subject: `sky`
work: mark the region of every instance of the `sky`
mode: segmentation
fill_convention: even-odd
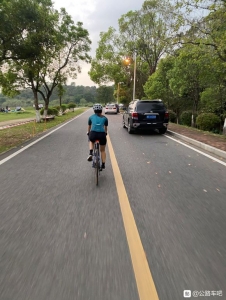
[[[55,8],[59,10],[62,7],[64,7],[69,15],[71,16],[76,24],[79,21],[83,22],[83,27],[89,31],[89,37],[92,42],[91,48],[92,48],[90,53],[91,57],[95,57],[95,52],[98,45],[99,38],[100,32],[106,32],[110,26],[115,27],[113,28],[118,29],[118,20],[121,16],[129,11],[133,11],[141,9],[144,0],[137,0],[133,1],[129,0],[73,0],[75,1],[67,0],[53,0]],[[76,85],[93,86],[98,86],[89,78],[88,72],[90,69],[90,64],[81,64],[82,68],[82,73],[80,73],[75,81]]]

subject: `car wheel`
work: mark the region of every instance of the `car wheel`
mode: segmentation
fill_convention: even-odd
[[[128,123],[128,133],[130,134],[134,133],[134,131],[131,127],[131,125],[129,121]]]
[[[165,134],[167,130],[167,128],[165,127],[158,129],[160,134]]]

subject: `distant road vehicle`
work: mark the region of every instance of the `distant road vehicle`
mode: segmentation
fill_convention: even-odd
[[[119,109],[124,110],[125,110],[126,107],[125,104],[120,103],[119,105]]]
[[[38,104],[39,109],[40,108],[43,108],[45,106],[42,104]],[[35,105],[32,106],[35,108]]]
[[[116,114],[117,114],[119,110],[119,107],[117,107],[117,104],[113,103],[111,104],[106,104],[105,109],[105,114],[111,114],[109,113]]]
[[[169,114],[161,99],[155,100],[135,100],[130,102],[128,107],[125,111],[123,115],[123,127],[128,129],[128,133],[133,133],[139,130],[153,130],[157,129],[160,134],[164,134],[167,130],[169,119]]]

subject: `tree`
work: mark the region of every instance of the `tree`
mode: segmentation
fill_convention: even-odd
[[[46,43],[42,45],[42,49],[36,59],[12,60],[7,64],[7,72],[4,78],[10,77],[12,79],[4,82],[5,93],[9,93],[13,91],[18,91],[19,87],[25,88],[29,86],[32,90],[34,95],[36,109],[38,112],[38,92],[45,102],[45,113],[46,115],[51,95],[57,86],[56,85],[65,83],[68,77],[75,78],[77,74],[81,69],[79,65],[79,61],[90,61],[90,58],[88,54],[91,42],[88,37],[88,31],[83,28],[83,24],[79,22],[75,25],[71,17],[67,13],[64,8],[59,12],[50,10],[45,12],[41,17],[48,23],[52,33],[50,41],[47,39]],[[45,34],[46,26],[43,30],[39,28],[37,31],[41,34]],[[37,115],[37,122],[40,118]]]
[[[55,41],[54,32],[55,34],[55,26],[57,19],[57,14],[52,8],[52,2],[48,0],[13,0],[11,1],[2,1],[2,8],[0,12],[1,16],[4,21],[4,26],[1,27],[0,34],[1,43],[0,50],[1,59],[0,61],[2,65],[0,73],[0,83],[3,93],[10,96],[17,94],[28,82],[30,82],[34,95],[36,108],[38,109],[38,101],[37,90],[40,86],[40,81],[38,80],[35,82],[29,81],[32,77],[32,73],[36,75],[41,66],[37,63],[44,54],[47,49],[51,49],[54,45]],[[26,66],[24,72],[20,71],[23,65]],[[40,115],[37,115],[37,120],[40,121]]]
[[[113,27],[110,27],[106,33],[100,32],[100,40],[98,43],[98,47],[96,50],[96,58],[92,59],[90,72],[89,73],[90,77],[95,83],[100,84],[105,84],[114,81],[120,81],[121,78],[124,77],[122,66],[122,53],[120,56],[118,42],[119,44],[118,37],[116,31]]]
[[[1,0],[1,6],[0,15],[1,23],[5,25],[0,27],[0,65],[7,61],[13,60],[36,59],[43,50],[43,45],[53,45],[53,41],[51,38],[53,28],[51,25],[52,20],[49,13],[52,8],[52,2],[49,0],[19,0],[21,1],[13,0],[9,1],[5,0]],[[49,17],[48,19],[44,17],[48,13]],[[50,15],[54,18],[54,12]]]
[[[88,54],[90,47],[91,42],[88,37],[88,31],[83,28],[83,24],[79,21],[76,26],[71,18],[63,8],[60,15],[60,22],[57,35],[58,39],[56,47],[53,51],[49,51],[45,57],[45,66],[39,74],[42,84],[43,82],[44,92],[40,89],[37,90],[41,95],[45,102],[45,110],[49,109],[48,108],[50,98],[55,87],[59,84],[66,83],[68,78],[76,78],[78,72],[82,71],[78,61],[82,61],[89,62],[91,57]],[[47,80],[51,80],[50,84]]]
[[[112,86],[108,86],[104,85],[97,88],[97,93],[96,102],[105,104],[110,103],[115,101],[115,99],[113,95],[114,91],[114,87]]]
[[[82,98],[80,100],[80,104],[81,106],[85,106],[87,103],[86,99]]]
[[[221,125],[223,125],[226,114],[226,87],[225,74],[224,63],[223,65],[215,55],[209,58],[209,63],[206,68],[206,87],[200,95],[200,112],[212,112],[216,114],[220,117],[221,121]]]
[[[137,11],[130,11],[119,19],[119,33],[114,28],[110,27],[106,33],[101,33],[96,55],[91,64],[90,76],[93,81],[99,84],[105,84],[113,81],[117,87],[118,82],[125,82],[131,98],[134,78],[134,52],[136,52],[136,95],[140,98],[144,96],[143,86],[147,80],[149,75],[155,72],[159,60],[162,56],[169,48],[169,39],[167,39],[166,34],[169,30],[168,16],[166,12],[170,11],[170,4],[166,1],[145,1],[141,9]],[[129,57],[129,64],[125,64],[125,57]]]
[[[178,18],[180,20],[181,30],[180,34],[178,34],[178,40],[179,44],[188,44],[188,43],[199,46],[200,45],[206,45],[206,51],[210,51],[214,50],[216,54],[222,62],[226,62],[226,37],[225,33],[226,13],[226,2],[223,0],[181,0],[178,4],[178,8],[182,9],[181,14]]]
[[[170,89],[169,82],[170,78],[169,77],[169,72],[173,67],[175,58],[172,56],[168,56],[159,61],[158,67],[155,73],[151,75],[145,84],[144,87],[145,94],[151,99],[161,99],[166,103],[169,108],[173,101],[174,97],[172,90]]]

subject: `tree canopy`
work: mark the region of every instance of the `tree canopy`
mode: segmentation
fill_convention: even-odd
[[[136,51],[136,98],[146,98],[150,99],[161,98],[169,108],[179,116],[184,110],[190,110],[194,114],[205,112],[213,112],[221,118],[222,122],[226,116],[226,64],[226,2],[218,0],[189,0],[171,1],[149,0],[144,2],[140,10],[136,11],[131,11],[121,16],[118,22],[119,26],[118,30],[111,27],[108,31],[100,34],[100,39],[95,58],[93,59],[90,74],[91,79],[97,83],[113,81],[116,87],[118,83],[124,83],[120,88],[121,93],[126,96],[126,103],[132,100],[132,90],[134,82],[133,72],[135,68],[134,54]]]
[[[59,11],[55,10],[51,1],[45,0],[13,0],[12,2],[2,1],[2,6],[1,15],[6,24],[0,30],[1,46],[0,50],[1,60],[0,84],[1,84],[3,93],[7,95],[13,95],[25,88],[31,88],[34,95],[36,109],[38,110],[38,93],[42,97],[45,102],[45,109],[48,109],[49,100],[54,89],[58,86],[58,92],[62,91],[61,86],[66,83],[68,78],[76,78],[77,73],[81,71],[80,61],[90,62],[90,58],[89,54],[91,41],[87,30],[83,28],[83,24],[80,21],[75,24],[71,17],[63,8]]]

